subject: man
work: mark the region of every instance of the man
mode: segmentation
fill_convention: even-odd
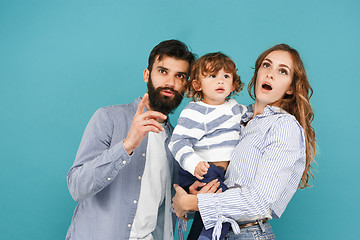
[[[132,103],[101,108],[93,115],[86,128],[74,163],[67,176],[68,188],[74,200],[79,202],[75,210],[72,221],[65,239],[84,240],[97,239],[101,240],[144,239],[172,239],[175,218],[171,211],[171,196],[174,192],[172,186],[176,179],[178,165],[167,147],[173,129],[166,116],[179,105],[182,99],[191,64],[194,60],[194,56],[183,43],[176,40],[169,40],[160,43],[150,52],[148,68],[144,72],[144,81],[147,82],[148,90],[142,99],[138,98]]]

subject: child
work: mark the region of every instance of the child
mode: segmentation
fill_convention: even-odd
[[[241,116],[245,113],[246,107],[240,105],[233,99],[229,99],[230,96],[242,90],[243,84],[238,76],[235,63],[228,57],[220,52],[207,54],[196,60],[192,67],[191,71],[190,80],[187,87],[187,96],[192,97],[194,101],[190,102],[186,108],[182,111],[170,142],[169,147],[181,167],[179,171],[179,182],[182,187],[186,188],[193,184],[197,179],[207,183],[214,179],[218,179],[220,183],[220,187],[224,192],[228,187],[223,183],[225,179],[224,175],[230,160],[231,155],[239,140]],[[211,239],[213,229],[207,230],[203,229],[200,236],[205,236]],[[229,229],[230,225],[225,222],[221,236],[223,237]]]

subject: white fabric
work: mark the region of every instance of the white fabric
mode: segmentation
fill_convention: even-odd
[[[230,99],[223,104],[219,105],[211,105],[201,102],[190,102],[181,113],[171,139],[169,147],[175,158],[179,163],[182,168],[194,175],[195,167],[202,161],[213,162],[226,161],[230,161],[232,153],[239,140],[240,128],[240,122],[242,115],[246,112],[246,107],[237,103],[235,99]]]
[[[151,234],[154,231],[157,224],[157,218],[159,206],[163,203],[170,179],[169,167],[165,150],[163,146],[166,138],[166,131],[158,133],[148,132],[148,143],[146,161],[144,172],[141,181],[141,190],[136,213],[130,235],[130,240],[140,239],[145,240],[152,240],[153,238]],[[162,222],[161,226],[164,226]]]

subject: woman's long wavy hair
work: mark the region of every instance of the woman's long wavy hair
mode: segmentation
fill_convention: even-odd
[[[287,93],[280,104],[280,107],[294,116],[303,128],[305,133],[306,149],[306,163],[305,168],[298,188],[303,188],[310,187],[309,182],[310,175],[313,179],[314,177],[311,170],[313,169],[311,164],[314,160],[316,151],[315,136],[315,132],[311,124],[314,118],[314,114],[309,101],[312,95],[313,91],[308,81],[307,75],[302,61],[299,54],[296,50],[285,44],[279,44],[263,52],[257,59],[255,65],[255,72],[248,86],[248,91],[252,99],[256,100],[255,89],[258,71],[261,66],[263,61],[270,52],[277,51],[285,51],[291,54],[294,65],[294,74],[291,85],[294,94],[287,95]]]

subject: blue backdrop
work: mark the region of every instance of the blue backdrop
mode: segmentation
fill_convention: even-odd
[[[358,69],[360,36],[359,31],[359,20],[360,2],[356,0],[332,1],[243,1],[239,0],[157,1],[89,1],[64,0],[60,1],[0,0],[0,134],[1,161],[0,178],[2,192],[0,200],[0,225],[1,239],[34,239],[39,240],[64,239],[76,204],[71,198],[66,185],[66,175],[73,162],[84,128],[94,112],[102,106],[131,102],[135,97],[143,95],[147,88],[142,78],[150,50],[160,41],[173,38],[185,41],[197,55],[220,50],[230,56],[237,64],[241,78],[247,83],[251,78],[256,57],[264,50],[278,43],[287,43],[299,50],[307,69],[314,92],[312,103],[315,113],[314,123],[319,151],[316,160],[318,164],[312,188],[298,191],[280,220],[271,220],[278,239],[356,239],[357,218],[360,213],[359,196],[360,155],[358,150],[360,129],[357,122],[360,115],[357,108],[359,77]],[[244,90],[236,99],[241,103],[247,104],[252,101]],[[174,124],[185,103],[171,117]]]

